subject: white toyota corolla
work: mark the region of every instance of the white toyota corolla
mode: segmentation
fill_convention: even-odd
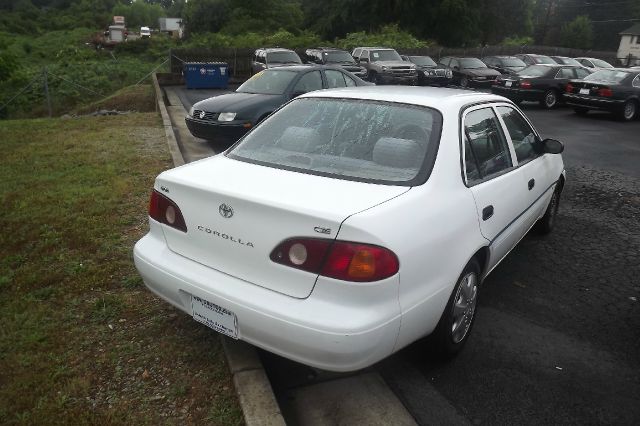
[[[335,372],[364,368],[427,335],[441,355],[452,356],[462,348],[472,327],[480,283],[534,225],[545,233],[552,229],[565,179],[561,143],[551,139],[542,140],[523,113],[509,100],[495,95],[448,89],[388,86],[349,88],[315,92],[296,98],[265,120],[225,153],[164,172],[157,177],[150,201],[150,232],[134,246],[135,264],[150,291],[217,331],[305,364]]]

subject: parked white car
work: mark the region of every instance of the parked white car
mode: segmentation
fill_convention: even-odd
[[[275,112],[225,153],[164,172],[156,178],[150,205],[150,232],[134,246],[135,264],[148,288],[163,299],[217,331],[310,366],[339,372],[365,368],[423,337],[431,335],[431,343],[442,355],[453,356],[463,347],[472,326],[481,282],[536,223],[542,232],[551,231],[565,180],[560,141],[542,139],[516,105],[501,96],[450,89],[391,86],[325,90],[302,95]]]
[[[573,59],[577,61],[583,66],[593,72],[603,69],[607,69],[614,68],[614,66],[605,61],[600,59],[587,57],[578,57]]]

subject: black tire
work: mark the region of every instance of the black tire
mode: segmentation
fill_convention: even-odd
[[[637,117],[638,113],[638,103],[634,100],[629,100],[624,103],[622,108],[618,114],[618,118],[622,121],[633,121]]]
[[[469,84],[469,82],[468,77],[464,76],[463,75],[460,79],[460,86],[464,88],[468,88]]]
[[[560,99],[558,92],[554,89],[549,89],[544,93],[543,98],[540,102],[541,106],[547,109],[552,109],[556,107],[559,103]]]
[[[476,259],[471,259],[461,273],[451,294],[447,304],[436,328],[429,338],[430,348],[436,357],[443,360],[450,359],[459,353],[468,339],[474,322],[480,283],[480,267]]]
[[[377,85],[383,85],[383,82],[379,75],[376,72],[373,77],[374,83]]]
[[[536,230],[539,234],[544,235],[549,234],[553,229],[555,225],[557,213],[559,208],[561,191],[560,183],[558,183],[555,189],[551,199],[544,214],[542,218],[540,218],[536,225]]]
[[[574,107],[574,112],[577,114],[583,116],[588,114],[589,110],[588,108],[580,107]]]

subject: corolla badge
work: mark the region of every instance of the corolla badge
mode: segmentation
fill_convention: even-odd
[[[234,212],[232,207],[224,203],[219,206],[219,212],[222,217],[227,218],[227,219],[232,217],[234,213]]]
[[[201,111],[199,114],[199,118],[201,119],[204,118],[205,114],[206,114],[205,111]]]

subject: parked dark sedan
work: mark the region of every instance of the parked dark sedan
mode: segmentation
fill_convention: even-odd
[[[563,65],[532,65],[518,72],[514,75],[504,77],[497,80],[495,85],[491,87],[492,93],[504,96],[517,103],[524,101],[537,101],[544,107],[550,109],[556,107],[558,103],[562,101],[562,93],[564,92],[565,86],[571,79],[580,79],[587,76],[591,73],[582,67]]]
[[[446,86],[451,83],[453,76],[452,70],[447,67],[439,66],[430,56],[408,56],[404,55],[400,57],[404,60],[415,64],[418,70],[418,85],[427,85]]]
[[[620,120],[630,121],[639,116],[640,108],[640,69],[605,69],[597,71],[582,80],[571,80],[566,86],[566,91],[564,95],[567,104],[573,106],[577,114],[585,114],[591,109],[608,111],[614,113]]]
[[[501,76],[501,72],[488,68],[486,64],[477,58],[469,57],[445,57],[440,60],[440,64],[452,69],[453,77],[453,83],[458,84],[463,87],[489,87],[495,81],[497,77]]]
[[[194,137],[229,143],[235,142],[249,130],[276,109],[288,101],[306,92],[328,88],[371,85],[339,67],[301,65],[267,69],[256,74],[239,87],[235,92],[209,98],[194,104],[185,119],[187,126]]]
[[[350,53],[339,49],[319,47],[321,48],[309,48],[305,52],[306,59],[311,63],[322,65],[333,65],[338,66],[348,71],[362,79],[366,78],[367,74],[367,70],[356,63]]]
[[[482,59],[485,64],[490,68],[494,69],[505,75],[509,74],[513,74],[523,69],[527,66],[522,60],[514,56],[487,56]]]

